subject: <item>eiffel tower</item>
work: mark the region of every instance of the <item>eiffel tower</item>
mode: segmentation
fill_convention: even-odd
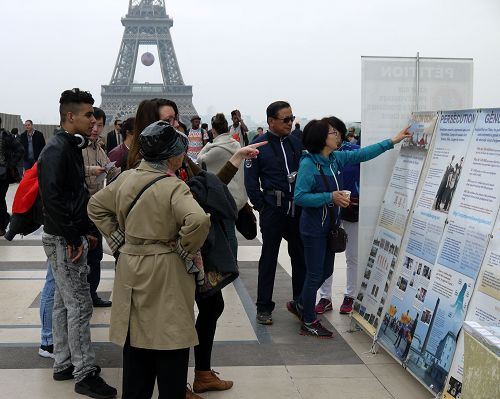
[[[196,111],[192,103],[192,86],[185,86],[177,60],[170,31],[174,20],[167,15],[164,0],[129,0],[128,14],[120,20],[125,28],[120,49],[111,80],[109,85],[102,85],[102,102],[101,107],[111,121],[117,117],[122,118],[135,115],[138,104],[144,99],[159,98],[167,98],[177,103],[181,118],[186,124],[192,116],[196,115]],[[163,84],[134,83],[134,78],[138,55],[139,45],[157,45]]]

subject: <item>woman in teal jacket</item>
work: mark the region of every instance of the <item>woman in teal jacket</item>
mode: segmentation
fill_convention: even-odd
[[[310,335],[321,338],[332,338],[332,332],[323,327],[317,318],[314,311],[316,292],[325,280],[333,273],[334,253],[328,247],[328,233],[331,228],[330,217],[334,217],[336,222],[340,224],[340,208],[349,206],[349,196],[342,191],[342,181],[340,170],[345,166],[370,160],[391,149],[405,138],[411,137],[408,128],[404,129],[391,139],[386,140],[358,150],[342,152],[336,150],[341,146],[341,133],[328,123],[328,119],[312,120],[305,126],[303,134],[303,144],[308,152],[304,154],[300,162],[294,196],[295,203],[302,207],[300,226],[301,236],[304,246],[306,269],[306,277],[301,295],[297,301],[287,302],[287,309],[302,320],[300,335]],[[328,184],[325,183],[320,171],[324,174]]]

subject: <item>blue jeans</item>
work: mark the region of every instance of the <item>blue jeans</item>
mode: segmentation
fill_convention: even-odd
[[[47,262],[47,271],[45,284],[41,293],[40,303],[40,307],[41,333],[41,345],[49,346],[53,344],[52,327],[52,318],[54,299],[55,285],[55,281],[53,275],[51,266],[49,262]]]
[[[304,322],[311,323],[317,318],[314,310],[316,299],[316,293],[326,279],[333,274],[334,258],[335,253],[328,248],[327,237],[315,237],[302,235],[302,240],[304,247],[304,253],[306,272],[304,284],[301,295],[298,301],[302,307]]]
[[[62,371],[74,365],[73,375],[76,382],[80,382],[88,375],[96,370],[95,361],[95,355],[91,343],[90,324],[93,308],[87,276],[89,272],[87,261],[88,244],[83,236],[84,247],[82,257],[74,264],[68,258],[66,253],[67,243],[63,237],[43,233],[42,238],[43,247],[51,265],[55,283],[53,315],[53,339],[55,360],[53,368],[55,373]]]

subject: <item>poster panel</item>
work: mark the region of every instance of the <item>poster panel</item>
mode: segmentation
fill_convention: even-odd
[[[429,324],[432,310],[423,307],[433,273],[439,247],[456,185],[459,180],[462,164],[472,137],[477,115],[476,110],[461,111],[445,112],[439,115],[439,121],[436,128],[435,139],[424,170],[417,194],[415,206],[402,246],[403,250],[396,269],[395,286],[391,293],[383,316],[382,325],[378,335],[378,342],[388,351],[402,361],[407,357],[418,322]]]
[[[475,291],[472,297],[466,317],[466,321],[470,321],[500,324],[500,214],[497,214],[497,218],[486,255],[484,259],[476,285]],[[444,392],[444,399],[453,399],[460,398],[462,390],[463,373],[464,365],[464,349],[463,332],[461,332],[459,338],[455,354]],[[493,140],[496,135],[496,140],[500,140],[500,130],[497,130],[495,135],[495,128],[486,130],[485,125],[478,128],[484,133],[488,134],[488,141]],[[488,146],[490,152],[493,149]]]
[[[446,109],[466,109],[472,107],[473,89],[473,60],[467,59],[420,58],[418,72],[420,84],[417,107],[417,95],[417,59],[409,57],[362,57],[361,61],[362,77],[361,120],[362,124],[361,145],[366,146],[393,136],[405,126],[412,111],[418,110],[435,111]],[[391,173],[397,158],[397,152],[390,151],[368,163],[361,164],[360,192],[360,214],[358,248],[358,270],[362,273],[367,261],[384,194],[391,177]]]
[[[402,239],[421,173],[431,144],[437,117],[435,112],[412,113],[411,124],[412,138],[403,142],[386,191],[380,212],[378,225],[362,279],[361,286],[354,304],[354,311],[359,314],[354,316],[367,322],[373,328],[367,328],[363,325],[370,333],[375,334],[396,268],[396,264]]]
[[[464,161],[456,163],[448,178],[448,183],[444,196],[451,196],[448,219],[443,235],[429,286],[423,299],[423,312],[416,324],[407,360],[407,367],[429,387],[436,392],[443,390],[445,381],[451,366],[458,336],[464,320],[479,271],[497,215],[500,201],[500,110],[484,110],[479,113],[473,136]],[[441,204],[438,208],[446,210],[446,204]]]

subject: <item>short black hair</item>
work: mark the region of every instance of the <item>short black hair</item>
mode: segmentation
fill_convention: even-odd
[[[173,108],[175,115],[175,116],[177,119],[179,115],[179,111],[177,105],[174,101],[167,99],[162,98],[158,98],[157,100],[156,98],[157,109],[159,110],[160,107],[165,106],[169,106]]]
[[[219,113],[212,117],[211,122],[212,127],[217,133],[218,134],[223,134],[228,132],[229,130],[228,123],[223,113]]]
[[[33,121],[29,119],[28,119],[24,122],[27,123],[29,122],[32,126],[33,125]]]
[[[208,130],[208,124],[206,123],[202,123],[201,126],[202,129]]]
[[[235,115],[239,112],[240,112],[240,111],[236,109],[232,111],[231,112],[231,117]]]
[[[267,107],[266,112],[267,118],[271,117],[272,118],[276,118],[280,110],[285,108],[289,108],[291,107],[289,103],[284,101],[277,101],[272,103]]]
[[[94,104],[94,100],[90,92],[82,91],[77,88],[70,90],[65,90],[61,95],[59,102],[60,104],[59,111],[61,119],[61,123],[66,121],[66,114],[69,112],[78,113],[80,104],[87,104],[92,105]]]
[[[18,134],[18,128],[14,128],[11,130],[11,134],[16,135]]]
[[[106,122],[106,115],[104,111],[100,108],[96,107],[93,107],[93,114],[95,119],[97,120],[102,118],[103,119],[103,123],[105,126]],[[115,122],[116,124],[116,121]]]
[[[257,130],[260,130],[258,129],[263,130],[264,130],[263,127],[258,127]]]
[[[118,118],[117,117],[114,121],[114,126],[116,126],[118,122],[122,121],[122,119]],[[97,116],[95,116],[96,118],[97,120]],[[96,108],[95,106],[94,109]]]
[[[315,154],[319,153],[324,148],[326,144],[326,140],[328,136],[329,126],[328,122],[324,119],[320,120],[312,120],[306,124],[304,128],[302,140],[304,146],[309,153]]]
[[[344,141],[346,140],[346,136],[347,130],[346,126],[344,122],[338,118],[334,116],[333,116],[328,117],[323,119],[326,120],[328,124],[338,131],[341,135],[341,140]]]
[[[301,129],[300,128],[300,123],[295,123],[295,128]]]

